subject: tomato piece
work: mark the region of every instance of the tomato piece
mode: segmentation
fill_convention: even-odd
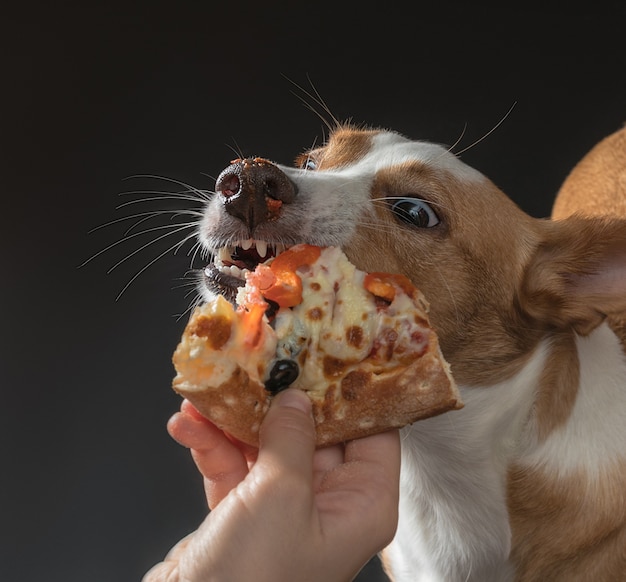
[[[258,265],[253,273],[248,275],[248,279],[260,292],[265,299],[276,302],[280,307],[293,307],[302,302],[302,282],[296,271],[300,267],[312,264],[318,259],[321,253],[321,248],[313,245],[301,244],[289,249],[277,256],[269,266],[262,264]]]
[[[247,275],[247,279],[254,287],[260,291],[263,296],[265,291],[269,289],[276,284],[277,278],[274,272],[267,266],[263,264],[259,264],[255,269],[255,270]]]
[[[305,244],[300,244],[294,246],[280,254],[273,260],[270,267],[275,273],[286,272],[284,271],[295,272],[300,266],[310,265],[316,262],[320,256],[321,252],[321,248],[317,246]]]
[[[303,288],[301,278],[295,272],[285,271],[279,273],[275,284],[271,287],[263,292],[264,297],[268,300],[273,301],[281,307],[294,307],[302,302],[302,292]]]
[[[408,296],[413,297],[416,289],[412,282],[405,275],[380,272],[368,273],[364,280],[364,285],[365,289],[374,295],[392,303],[396,295],[396,289],[400,287]]]
[[[254,348],[259,344],[261,338],[262,324],[262,319],[268,304],[262,303],[247,304],[245,308],[241,309],[241,316],[243,327],[245,330],[244,345]]]

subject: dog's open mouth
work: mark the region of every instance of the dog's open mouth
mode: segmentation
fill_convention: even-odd
[[[211,292],[223,295],[229,302],[234,303],[239,288],[245,284],[245,273],[254,270],[259,263],[264,262],[286,250],[288,246],[278,243],[250,239],[238,242],[233,246],[223,247],[214,253],[212,262],[205,267],[204,274],[204,283]]]

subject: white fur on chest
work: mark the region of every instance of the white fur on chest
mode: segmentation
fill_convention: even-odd
[[[537,441],[532,414],[535,392],[540,374],[547,356],[546,345],[540,346],[527,365],[512,379],[488,388],[462,389],[465,409],[416,423],[404,431],[401,486],[400,521],[396,537],[386,552],[396,582],[505,582],[513,579],[514,573],[508,561],[511,536],[506,501],[506,474],[509,463],[542,468],[553,476],[576,469],[592,474],[601,468],[604,460],[610,462],[626,456],[626,424],[622,416],[626,407],[626,360],[618,340],[607,326],[603,325],[587,338],[579,338],[577,343],[581,367],[581,381],[577,399],[568,423],[553,432],[543,444]]]
[[[522,461],[525,465],[540,468],[558,476],[566,476],[573,471],[582,471],[591,477],[597,476],[602,469],[620,459],[626,460],[626,359],[619,341],[607,324],[601,326],[588,337],[577,339],[580,368],[580,386],[572,412],[566,424],[552,433],[544,442],[527,451]]]
[[[395,540],[386,552],[393,567],[394,580],[402,582],[505,581],[511,579],[511,569],[507,562],[511,537],[506,502],[506,470],[509,460],[516,455],[526,427],[534,396],[534,389],[545,359],[545,351],[540,349],[530,362],[516,377],[501,384],[485,388],[461,389],[465,405],[462,410],[416,423],[404,431],[401,484],[400,521]]]
[[[397,536],[387,551],[396,582],[471,582],[505,581],[513,578],[508,561],[511,536],[506,503],[506,472],[509,461],[519,455],[521,443],[525,441],[535,390],[545,359],[545,349],[540,348],[521,372],[508,381],[486,388],[461,388],[465,406],[462,410],[416,423],[404,431],[401,485],[400,518]]]

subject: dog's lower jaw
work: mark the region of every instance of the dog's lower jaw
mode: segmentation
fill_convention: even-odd
[[[465,406],[461,411],[421,421],[404,430],[403,436],[400,517],[397,534],[391,545],[384,551],[383,561],[394,582],[506,582],[514,578],[513,567],[508,560],[511,547],[511,534],[507,506],[506,478],[508,461],[518,454],[532,408],[535,386],[546,358],[545,348],[541,345],[534,356],[516,376],[498,385],[485,388],[461,388]]]

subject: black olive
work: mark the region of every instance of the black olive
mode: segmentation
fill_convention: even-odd
[[[270,372],[268,380],[265,383],[265,389],[274,395],[287,388],[290,384],[294,382],[298,376],[299,372],[299,366],[294,360],[283,359],[275,362]]]

